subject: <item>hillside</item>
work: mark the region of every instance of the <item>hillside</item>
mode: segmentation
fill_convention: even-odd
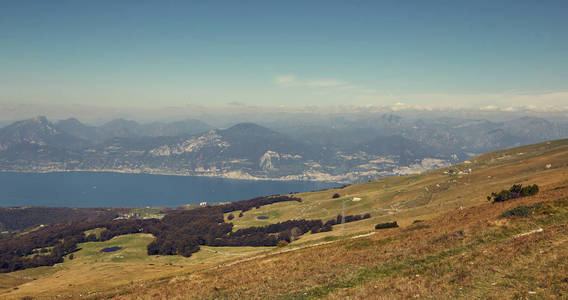
[[[484,154],[461,164],[416,175],[391,177],[338,189],[296,194],[303,202],[281,202],[250,210],[232,220],[235,229],[263,225],[294,219],[331,219],[338,215],[345,203],[345,215],[371,213],[370,219],[335,226],[333,231],[313,234],[307,233],[287,246],[279,248],[231,247],[204,247],[189,259],[178,256],[147,256],[143,250],[153,237],[144,234],[124,235],[105,242],[83,243],[73,259],[54,266],[29,269],[0,275],[0,296],[10,298],[29,296],[113,296],[121,298],[167,298],[171,299],[202,298],[344,298],[348,296],[359,298],[379,297],[392,298],[431,297],[500,298],[563,298],[568,291],[568,229],[568,140],[560,140]],[[519,183],[540,185],[540,191],[537,195],[498,203],[488,203],[486,196]],[[530,212],[527,217],[500,217],[503,213],[522,205]],[[374,230],[374,224],[397,221],[401,228]],[[116,245],[124,248],[114,253],[99,253],[98,249]],[[269,217],[261,220],[257,216]]]

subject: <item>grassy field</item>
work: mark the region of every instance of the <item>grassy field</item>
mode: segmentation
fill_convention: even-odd
[[[145,219],[148,218],[162,218],[165,214],[161,212],[165,209],[164,208],[154,207],[144,207],[140,208],[135,208],[131,209],[129,213],[135,215],[139,218]]]
[[[92,242],[79,244],[80,250],[73,254],[74,259],[70,260],[68,255],[63,263],[50,267],[43,267],[24,270],[0,275],[0,297],[17,298],[28,296],[34,296],[57,297],[58,295],[77,296],[95,295],[99,292],[110,290],[115,287],[139,281],[177,275],[208,268],[249,255],[262,252],[268,249],[263,247],[211,247],[203,246],[201,251],[188,258],[180,256],[147,256],[145,247],[153,240],[153,236],[146,234],[130,234],[117,237],[105,242]],[[123,248],[115,252],[103,253],[101,249],[115,246]]]
[[[373,235],[350,239],[341,239],[327,244],[257,258],[232,265],[179,277],[173,282],[167,280],[149,281],[142,287],[127,286],[118,293],[107,295],[128,299],[218,299],[263,299],[267,298],[296,299],[324,298],[337,299],[355,298],[360,299],[386,298],[391,299],[423,298],[536,299],[565,299],[568,292],[568,194],[567,188],[557,189],[557,185],[547,185],[539,195],[497,204],[485,203],[460,210],[453,210],[412,226],[382,230]],[[532,205],[545,203],[528,217],[500,218],[501,213],[521,205]],[[562,184],[568,184],[565,178]]]
[[[152,240],[151,236],[142,234],[122,236],[106,242],[82,244],[74,259],[55,266],[27,270],[0,275],[0,297],[17,298],[28,295],[77,297],[84,294],[92,297],[159,298],[183,299],[190,298],[338,298],[409,298],[416,297],[435,298],[439,295],[451,298],[564,298],[568,287],[568,237],[566,225],[568,218],[566,203],[568,195],[568,140],[560,140],[485,154],[455,166],[414,175],[387,178],[337,189],[298,194],[302,202],[282,202],[250,210],[240,217],[238,212],[233,212],[235,229],[268,224],[293,219],[332,219],[339,214],[344,203],[346,214],[372,213],[371,219],[345,224],[345,230],[337,224],[331,232],[303,235],[300,239],[283,248],[257,248],[205,247],[190,258],[171,256],[150,257],[145,254],[145,246]],[[491,192],[505,189],[516,183],[538,184],[542,191],[535,196],[496,204],[489,203],[486,198]],[[524,218],[499,218],[500,213],[522,204],[531,205],[544,202],[544,209]],[[401,228],[374,231],[374,224],[396,220]],[[518,238],[514,235],[542,227],[543,232]],[[123,250],[103,254],[99,250],[109,246],[122,246]],[[340,193],[340,198],[332,199],[334,193]],[[268,216],[267,220],[259,220],[257,216]]]

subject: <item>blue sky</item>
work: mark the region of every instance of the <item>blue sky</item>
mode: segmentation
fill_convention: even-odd
[[[150,107],[181,106],[188,104],[217,105],[236,102],[251,105],[390,105],[475,107],[550,106],[568,107],[568,1],[403,1],[275,1],[0,1],[0,102],[77,104]]]

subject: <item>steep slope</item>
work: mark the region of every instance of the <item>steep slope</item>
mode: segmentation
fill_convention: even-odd
[[[151,150],[149,154],[159,157],[171,157],[176,160],[182,160],[191,164],[193,168],[199,168],[205,170],[226,170],[226,172],[237,169],[241,172],[258,175],[258,172],[268,172],[278,170],[294,174],[302,171],[302,161],[298,163],[294,160],[303,159],[310,156],[310,150],[300,142],[293,140],[282,134],[252,123],[241,123],[224,130],[213,130],[207,133],[186,138],[171,144],[161,146]]]
[[[96,142],[102,139],[100,132],[96,127],[88,126],[82,123],[78,120],[74,118],[69,118],[71,119],[62,120],[55,123],[55,127],[60,131],[79,138]]]
[[[425,157],[435,157],[436,153],[428,150],[427,148],[414,141],[408,139],[398,135],[393,135],[391,136],[379,136],[374,139],[360,145],[356,148],[369,154],[384,156],[393,156],[393,154],[398,157],[401,164],[407,164],[421,159]]]
[[[283,154],[311,156],[310,150],[301,142],[293,139],[285,135],[253,123],[241,123],[224,130],[219,131],[219,134],[230,143],[230,155],[234,157],[247,157],[258,161],[267,151],[271,151]]]
[[[87,142],[64,132],[59,131],[55,126],[44,117],[42,116],[36,118],[16,122],[4,128],[0,129],[0,151],[5,150],[13,146],[22,145],[22,144],[52,147],[56,147],[61,144],[66,144],[69,148],[83,144]]]
[[[217,298],[222,299],[249,298],[290,299],[368,299],[381,298],[396,299],[419,298],[478,298],[485,299],[522,298],[563,299],[568,289],[566,278],[568,266],[568,192],[555,185],[545,186],[541,195],[515,201],[496,204],[489,203],[462,209],[457,209],[425,221],[399,228],[382,230],[370,235],[353,236],[335,242],[331,239],[311,247],[291,247],[284,251],[227,264],[213,269],[131,285],[108,294],[120,299],[136,299],[149,294],[156,298],[181,299]],[[501,214],[519,207],[533,207],[532,214],[526,217],[502,217]]]
[[[139,124],[135,121],[122,119],[117,119],[106,123],[99,127],[99,129],[104,138],[105,139],[115,137],[136,137],[142,135],[142,131]]]

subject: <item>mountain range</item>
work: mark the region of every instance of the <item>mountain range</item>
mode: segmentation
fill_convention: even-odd
[[[351,118],[340,115],[329,118],[327,122],[305,119],[287,123],[269,122],[265,124],[241,123],[223,129],[215,128],[200,120],[192,119],[168,123],[160,122],[141,124],[131,120],[117,119],[98,126],[87,125],[74,118],[52,122],[43,116],[16,122],[0,129],[0,170],[31,172],[70,171],[105,171],[207,176],[247,179],[296,180],[321,180],[343,182],[357,182],[388,175],[413,173],[465,160],[479,153],[548,140],[568,137],[568,125],[539,118],[528,117],[502,122],[454,118],[410,119],[391,114]]]

